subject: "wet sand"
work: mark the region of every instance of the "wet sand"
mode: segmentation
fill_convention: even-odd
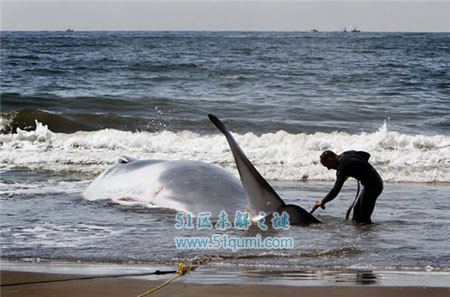
[[[112,297],[137,296],[161,284],[162,282],[125,278],[105,278],[83,279],[73,280],[84,276],[78,275],[25,272],[1,271],[1,296],[6,297],[26,296],[43,297],[56,297],[107,296]],[[353,286],[334,286],[304,287],[268,285],[248,285],[242,284],[236,285],[230,284],[210,285],[186,283],[179,279],[154,293],[150,296],[222,296],[229,295],[246,297],[251,296],[343,296],[350,297],[354,296],[415,297],[423,296],[430,297],[439,296],[446,297],[450,295],[450,288],[414,287],[390,287],[357,285]]]

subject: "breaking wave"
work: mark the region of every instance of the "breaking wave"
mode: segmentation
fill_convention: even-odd
[[[328,171],[317,161],[322,150],[331,149],[337,152],[354,149],[371,152],[371,162],[379,171],[386,182],[443,183],[450,183],[450,137],[443,135],[430,136],[424,135],[409,135],[390,131],[385,123],[379,130],[373,133],[350,134],[343,132],[304,134],[306,133],[293,134],[282,131],[258,135],[251,133],[233,134],[249,158],[265,178],[272,180],[290,181],[325,180],[335,180],[334,171]],[[61,171],[73,170],[88,173],[96,174],[113,164],[122,155],[128,155],[143,159],[198,160],[219,165],[237,176],[234,162],[225,139],[221,134],[209,134],[205,135],[187,130],[181,131],[135,132],[106,129],[95,131],[80,131],[73,133],[56,133],[50,130],[48,126],[36,121],[34,130],[28,131],[17,128],[15,133],[0,135],[0,163],[3,170],[16,167]]]

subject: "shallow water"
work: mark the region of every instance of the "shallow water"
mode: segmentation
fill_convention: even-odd
[[[386,271],[357,267],[345,269],[330,269],[302,266],[287,266],[279,265],[275,266],[209,265],[202,265],[176,281],[183,283],[210,285],[228,284],[239,285],[270,285],[299,287],[326,286],[345,286],[364,285],[388,287],[396,286],[407,287],[448,287],[449,272],[442,272],[428,271],[424,272],[410,271]],[[134,264],[100,264],[56,262],[42,262],[36,263],[2,261],[0,264],[4,270],[43,273],[50,273],[76,275],[88,275],[92,277],[104,278],[109,276],[116,277],[123,277],[160,282],[165,282],[169,276],[175,274],[174,265],[169,266]]]
[[[443,204],[442,200],[450,196],[450,185],[387,184],[379,199],[373,217],[374,225],[360,225],[345,221],[345,212],[355,196],[355,185],[348,182],[337,199],[328,205],[327,209],[317,211],[317,217],[324,223],[307,227],[291,226],[289,230],[273,230],[263,231],[254,225],[248,231],[228,230],[223,234],[239,237],[260,236],[285,237],[292,238],[296,245],[291,249],[236,249],[177,249],[173,238],[182,236],[197,237],[211,237],[217,230],[176,229],[176,211],[167,209],[120,205],[107,200],[87,201],[80,196],[89,181],[81,179],[79,173],[58,176],[51,172],[42,172],[22,169],[3,173],[3,189],[10,188],[1,195],[2,209],[2,259],[45,259],[93,262],[112,262],[166,264],[180,261],[191,263],[230,263],[244,265],[301,265],[330,268],[339,267],[367,267],[377,269],[448,271],[450,255],[446,247],[450,236],[450,232],[447,227],[449,207]],[[287,203],[297,204],[307,209],[331,187],[331,183],[319,182],[271,182]],[[18,178],[33,181],[26,187],[18,187],[13,181]]]

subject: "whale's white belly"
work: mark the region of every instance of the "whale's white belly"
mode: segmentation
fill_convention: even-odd
[[[212,216],[217,217],[222,210],[233,216],[237,210],[245,210],[247,206],[247,198],[240,181],[220,167],[197,161],[172,161],[150,160],[135,160],[128,163],[114,165],[99,175],[88,187],[83,194],[86,200],[109,199],[122,204],[139,204],[150,206],[168,208],[180,211],[191,212],[194,216],[201,212],[211,212]]]

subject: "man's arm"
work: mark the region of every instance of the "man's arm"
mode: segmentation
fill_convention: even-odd
[[[321,200],[322,204],[322,205],[319,206],[323,206],[327,203],[333,200],[339,193],[341,189],[347,178],[348,177],[342,174],[338,174],[337,177],[336,181],[333,187],[327,195]]]

